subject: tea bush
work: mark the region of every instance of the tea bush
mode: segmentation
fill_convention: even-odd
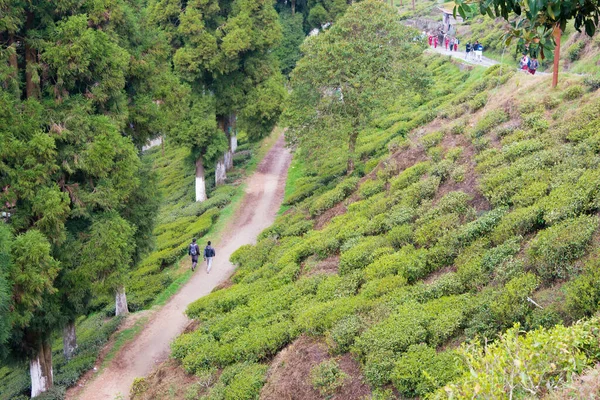
[[[311,369],[310,376],[313,387],[323,396],[331,396],[343,385],[348,376],[346,373],[341,370],[338,364],[335,360],[326,360],[315,366]]]
[[[584,92],[584,90],[582,86],[578,85],[574,85],[569,87],[563,92],[563,99],[569,101],[574,100],[582,96]]]
[[[392,381],[397,390],[404,396],[411,397],[420,396],[424,396],[432,392],[461,375],[463,371],[459,366],[460,359],[458,355],[452,351],[438,353],[435,349],[424,344],[420,344],[410,346],[407,351],[398,360],[392,373]]]
[[[572,262],[585,254],[585,251],[598,225],[598,218],[594,216],[581,216],[574,219],[564,221],[539,232],[531,243],[527,253],[533,266],[537,272],[544,280],[549,281],[556,279],[563,279],[569,276],[572,271]]]
[[[329,191],[316,198],[312,203],[310,207],[310,212],[312,216],[320,215],[325,211],[331,208],[336,204],[342,201],[354,191],[358,182],[358,178],[348,178],[337,185],[334,190]]]
[[[435,393],[431,398],[438,399],[446,398],[467,399],[479,397],[492,398],[504,398],[509,394],[512,398],[521,399],[536,397],[571,380],[574,374],[578,374],[597,359],[597,353],[591,349],[597,347],[598,335],[596,327],[598,320],[591,320],[575,324],[569,328],[559,325],[549,330],[540,329],[523,334],[518,325],[503,334],[500,340],[483,347],[476,345],[464,346],[460,353],[464,357],[467,371],[457,382],[449,384]]]

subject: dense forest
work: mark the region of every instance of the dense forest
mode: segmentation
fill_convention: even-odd
[[[230,259],[238,268],[226,284],[188,306],[187,315],[198,323],[171,344],[176,368],[192,378],[174,389],[176,398],[231,399],[286,398],[303,392],[303,398],[371,399],[416,398],[526,398],[575,395],[573,381],[600,360],[597,312],[600,293],[597,246],[600,203],[599,78],[600,43],[589,24],[598,16],[598,6],[590,3],[526,10],[525,25],[514,25],[520,2],[493,1],[477,15],[457,1],[464,22],[461,33],[483,37],[503,63],[486,69],[428,52],[423,32],[402,22],[409,19],[439,20],[432,1],[404,2],[316,0],[139,0],[31,1],[7,0],[0,5],[0,398],[64,398],[64,388],[75,385],[128,313],[161,305],[190,278],[180,262],[191,239],[212,232],[244,192],[240,182],[256,166],[261,144],[279,124],[294,155],[283,207],[275,223],[260,235],[256,244],[241,247]],[[535,31],[562,67],[559,85],[553,89],[549,76],[524,76],[511,63],[523,42],[536,40]],[[156,374],[136,381],[135,398],[165,398]],[[506,26],[513,26],[519,44],[504,42]],[[293,358],[304,351],[316,354],[310,363]],[[150,140],[159,138],[160,148],[146,150]],[[557,52],[561,34],[568,50]]]

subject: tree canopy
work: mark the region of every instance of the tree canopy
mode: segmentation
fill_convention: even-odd
[[[292,73],[290,82],[292,91],[286,106],[285,117],[289,124],[287,138],[292,143],[297,143],[316,159],[340,146],[347,146],[348,172],[353,171],[356,140],[361,130],[369,126],[378,110],[384,108],[391,95],[424,83],[420,78],[416,60],[421,54],[424,46],[416,31],[400,24],[395,9],[379,1],[368,1],[355,4],[329,29],[318,35],[307,39],[302,48],[303,56]]]

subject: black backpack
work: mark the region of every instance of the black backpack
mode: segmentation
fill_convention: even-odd
[[[206,247],[207,253],[206,251],[207,255],[205,256],[209,257],[213,257],[215,256],[215,252],[213,248],[208,246]]]

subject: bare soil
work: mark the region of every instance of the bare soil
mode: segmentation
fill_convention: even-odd
[[[229,262],[230,255],[242,245],[254,243],[258,234],[272,224],[283,199],[287,170],[291,160],[291,154],[285,147],[283,134],[259,165],[256,172],[249,178],[245,195],[235,215],[228,224],[222,237],[215,245],[216,255],[210,275],[206,273],[205,265],[197,269],[195,275],[164,306],[153,313],[146,325],[135,339],[122,348],[113,360],[100,374],[89,381],[89,376],[83,383],[85,387],[79,390],[68,390],[67,399],[81,398],[87,400],[128,398],[131,385],[136,377],[147,376],[156,367],[169,358],[170,344],[188,325],[190,321],[184,313],[188,304],[210,293],[213,289],[227,280],[236,268]]]
[[[335,400],[358,400],[370,396],[371,392],[362,375],[359,363],[348,354],[332,357],[328,352],[327,345],[320,339],[303,335],[279,353],[273,360],[269,371],[266,385],[263,387],[260,398],[264,400],[309,400],[325,398],[312,386],[310,378],[311,368],[328,359],[335,358],[341,368],[348,376],[344,384],[330,399]]]

